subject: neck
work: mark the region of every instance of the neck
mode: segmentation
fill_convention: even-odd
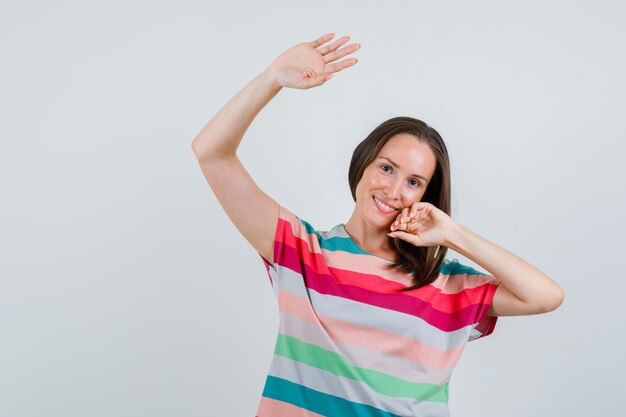
[[[349,220],[343,225],[346,231],[358,246],[371,253],[376,254],[383,254],[383,257],[388,257],[395,252],[390,243],[390,237],[385,234],[389,232],[388,228],[382,228],[365,222],[353,214]]]

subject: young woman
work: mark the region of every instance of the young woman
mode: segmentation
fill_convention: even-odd
[[[342,47],[349,39],[346,35],[325,46],[335,35],[327,34],[311,42],[300,43],[284,52],[236,95],[206,125],[191,144],[206,179],[232,222],[261,256],[279,302],[280,324],[274,355],[257,412],[258,417],[335,416],[448,416],[448,379],[467,342],[489,335],[493,331],[498,316],[530,315],[553,311],[563,302],[563,290],[540,270],[450,218],[450,167],[446,146],[436,130],[414,117],[396,117],[383,122],[356,147],[349,168],[349,182],[355,207],[348,221],[321,232],[261,191],[237,158],[236,151],[243,136],[256,114],[284,87],[306,89],[324,84],[337,72],[356,64],[356,58],[340,59],[360,49],[357,43]],[[450,247],[490,272],[484,273],[444,257]]]

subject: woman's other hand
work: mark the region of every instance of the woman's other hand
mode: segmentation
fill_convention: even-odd
[[[388,235],[402,239],[416,246],[447,246],[448,242],[448,237],[456,225],[456,222],[444,212],[428,202],[415,202],[411,208],[404,208],[390,227],[391,231]]]
[[[273,75],[280,86],[293,88],[304,89],[318,86],[329,80],[333,74],[357,63],[357,58],[351,58],[336,62],[339,59],[360,49],[360,44],[354,43],[340,49],[337,48],[349,41],[349,36],[344,36],[327,45],[322,47],[323,44],[329,41],[335,36],[331,32],[313,41],[300,43],[290,48],[275,59],[270,65],[268,69]]]

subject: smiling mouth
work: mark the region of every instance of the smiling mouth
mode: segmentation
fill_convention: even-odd
[[[379,210],[387,214],[388,214],[392,213],[398,209],[388,206],[374,196],[373,195],[373,199],[375,204]]]

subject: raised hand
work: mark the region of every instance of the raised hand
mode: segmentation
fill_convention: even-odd
[[[357,58],[351,58],[336,62],[339,59],[360,49],[360,44],[354,43],[340,49],[337,48],[349,41],[349,36],[344,36],[336,40],[331,44],[322,47],[323,44],[329,41],[335,36],[332,32],[313,41],[300,43],[292,47],[280,55],[270,64],[269,69],[274,75],[277,82],[284,87],[306,89],[320,85],[327,81],[336,73],[357,63]]]

